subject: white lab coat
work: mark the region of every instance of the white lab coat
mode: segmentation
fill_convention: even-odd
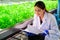
[[[40,24],[40,20],[39,17],[36,14],[34,14],[34,19],[33,19],[33,27],[28,26],[27,29],[24,30],[28,32],[31,32],[36,34],[43,33],[44,32],[44,30],[48,30],[49,31],[49,35],[46,35],[45,40],[59,40],[59,29],[58,29],[58,26],[56,20],[54,16],[55,16],[49,13],[47,13],[45,11],[44,18],[43,18],[43,23],[42,24]],[[34,29],[35,29],[35,32]],[[46,33],[46,32],[45,33]]]
[[[34,13],[33,25],[34,26],[30,26],[28,22],[25,22],[24,24],[16,26],[15,28],[19,28],[20,28],[20,29],[24,27],[24,26],[21,25],[27,25],[28,23],[28,27],[24,30],[23,31],[31,32],[37,34],[45,32],[46,33],[44,30],[48,30],[49,31],[49,35],[47,35],[45,36],[45,40],[59,40],[59,31],[57,23],[55,18],[54,15],[53,15],[49,13],[45,12],[43,20],[43,22],[44,23],[40,24],[40,20],[38,16],[35,14]],[[21,27],[19,27],[19,26],[20,26]]]

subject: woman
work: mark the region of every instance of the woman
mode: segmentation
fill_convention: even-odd
[[[59,30],[58,29],[57,23],[55,17],[46,10],[45,4],[41,1],[36,2],[34,6],[34,11],[35,11],[35,14],[34,14],[33,25],[32,26],[29,26],[29,24],[27,22],[28,25],[27,28],[24,31],[25,33],[27,33],[27,36],[28,36],[28,40],[43,40],[46,39],[46,40],[49,40],[49,38],[50,38],[50,40],[57,40],[58,36],[55,36],[55,35],[58,35],[58,32]],[[53,37],[53,39],[51,39],[52,37],[50,37],[52,33],[55,37]],[[56,34],[54,35],[54,34]],[[46,36],[47,36],[47,37]],[[46,37],[46,38],[45,37]],[[56,38],[56,39],[55,39]]]

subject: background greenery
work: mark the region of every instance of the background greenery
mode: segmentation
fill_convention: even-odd
[[[0,5],[0,28],[2,29],[12,27],[17,23],[20,23],[27,19],[31,18],[32,16],[33,18],[34,10],[34,6],[35,2],[24,2],[26,3],[18,4],[6,5]],[[45,5],[46,5],[46,9],[49,10],[56,9],[57,7],[57,1],[44,1]]]

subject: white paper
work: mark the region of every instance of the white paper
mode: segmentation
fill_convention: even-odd
[[[29,26],[23,31],[26,31],[31,33],[38,34],[42,32],[37,28],[31,25],[27,25]]]

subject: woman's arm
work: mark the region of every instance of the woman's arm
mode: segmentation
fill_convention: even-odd
[[[29,19],[30,20],[26,20],[24,23],[20,24],[17,24],[13,27],[19,29],[23,29],[27,28],[27,25],[32,23],[33,19]]]
[[[55,16],[52,15],[51,19],[50,26],[49,34],[54,34],[58,35],[59,31],[56,19],[55,20]]]
[[[48,30],[49,33],[50,34],[45,36],[45,40],[59,40],[59,31],[58,26],[56,20],[54,16],[50,16],[53,17],[51,19],[50,26],[50,30]]]

